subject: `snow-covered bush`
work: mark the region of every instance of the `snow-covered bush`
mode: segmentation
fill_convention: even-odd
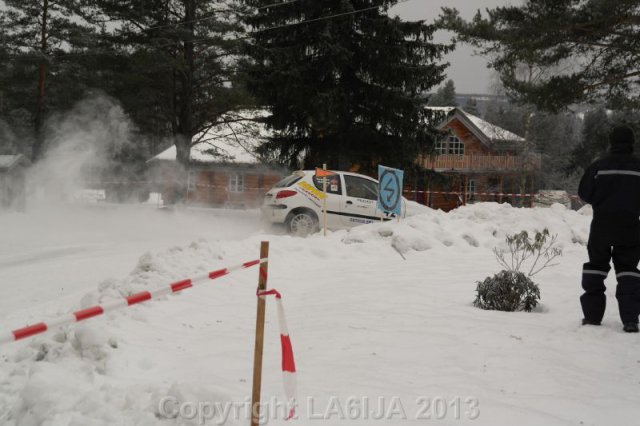
[[[492,277],[487,277],[483,282],[479,282],[476,290],[477,294],[476,298],[474,302],[474,306],[487,310],[513,311],[522,310],[529,312],[536,307],[540,297],[540,289],[531,279],[521,272],[503,270]]]
[[[540,288],[530,279],[545,268],[555,266],[552,262],[556,258],[562,255],[562,250],[556,247],[557,235],[550,236],[549,230],[545,228],[542,232],[537,231],[532,240],[526,231],[506,236],[507,249],[494,249],[497,260],[505,269],[491,277],[487,277],[483,282],[478,282],[474,306],[487,310],[513,311],[522,310],[529,312],[536,307],[540,297]],[[521,269],[527,263],[529,267],[528,274],[522,273]]]

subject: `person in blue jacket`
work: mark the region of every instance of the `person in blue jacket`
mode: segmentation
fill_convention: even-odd
[[[616,293],[621,321],[625,332],[638,333],[638,317],[640,313],[640,272],[637,267],[640,259],[640,159],[633,155],[634,135],[632,129],[626,126],[616,126],[609,135],[610,153],[606,156],[597,160],[586,169],[579,186],[579,197],[593,206],[593,216],[587,248],[589,261],[583,265],[582,278],[582,285],[584,292],[580,299],[584,317],[582,325],[600,325],[604,315],[606,303],[605,286],[604,282],[610,269],[610,261],[613,260],[617,283]]]

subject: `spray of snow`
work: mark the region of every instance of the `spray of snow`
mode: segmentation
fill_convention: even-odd
[[[15,154],[16,141],[16,137],[11,128],[7,123],[0,119],[0,155],[5,154]]]
[[[29,205],[37,207],[58,205],[62,202],[71,201],[74,193],[84,187],[103,168],[108,164],[110,153],[120,150],[124,146],[132,143],[134,126],[128,118],[121,106],[112,99],[102,95],[93,95],[79,102],[71,111],[51,117],[46,124],[45,152],[42,160],[35,164],[29,175],[31,190]]]

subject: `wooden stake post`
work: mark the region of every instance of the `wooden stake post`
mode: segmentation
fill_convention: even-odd
[[[256,331],[255,340],[253,378],[251,420],[251,426],[259,426],[261,410],[260,404],[261,396],[262,363],[263,359],[264,332],[265,324],[265,301],[263,297],[257,297]],[[268,266],[268,262],[260,263],[259,272],[258,291],[265,291],[267,286]],[[260,259],[268,259],[269,251],[269,242],[264,240],[261,244],[260,255]]]
[[[323,192],[324,196],[323,201],[323,227],[324,231],[323,231],[325,238],[327,234],[327,176],[323,176]],[[327,171],[327,167],[326,163],[324,164],[323,165],[323,170]]]

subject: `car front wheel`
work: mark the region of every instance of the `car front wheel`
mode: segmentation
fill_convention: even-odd
[[[289,218],[287,222],[287,228],[290,234],[297,236],[305,237],[312,233],[316,231],[318,226],[318,221],[314,214],[309,212],[303,211],[301,212],[293,213]]]

